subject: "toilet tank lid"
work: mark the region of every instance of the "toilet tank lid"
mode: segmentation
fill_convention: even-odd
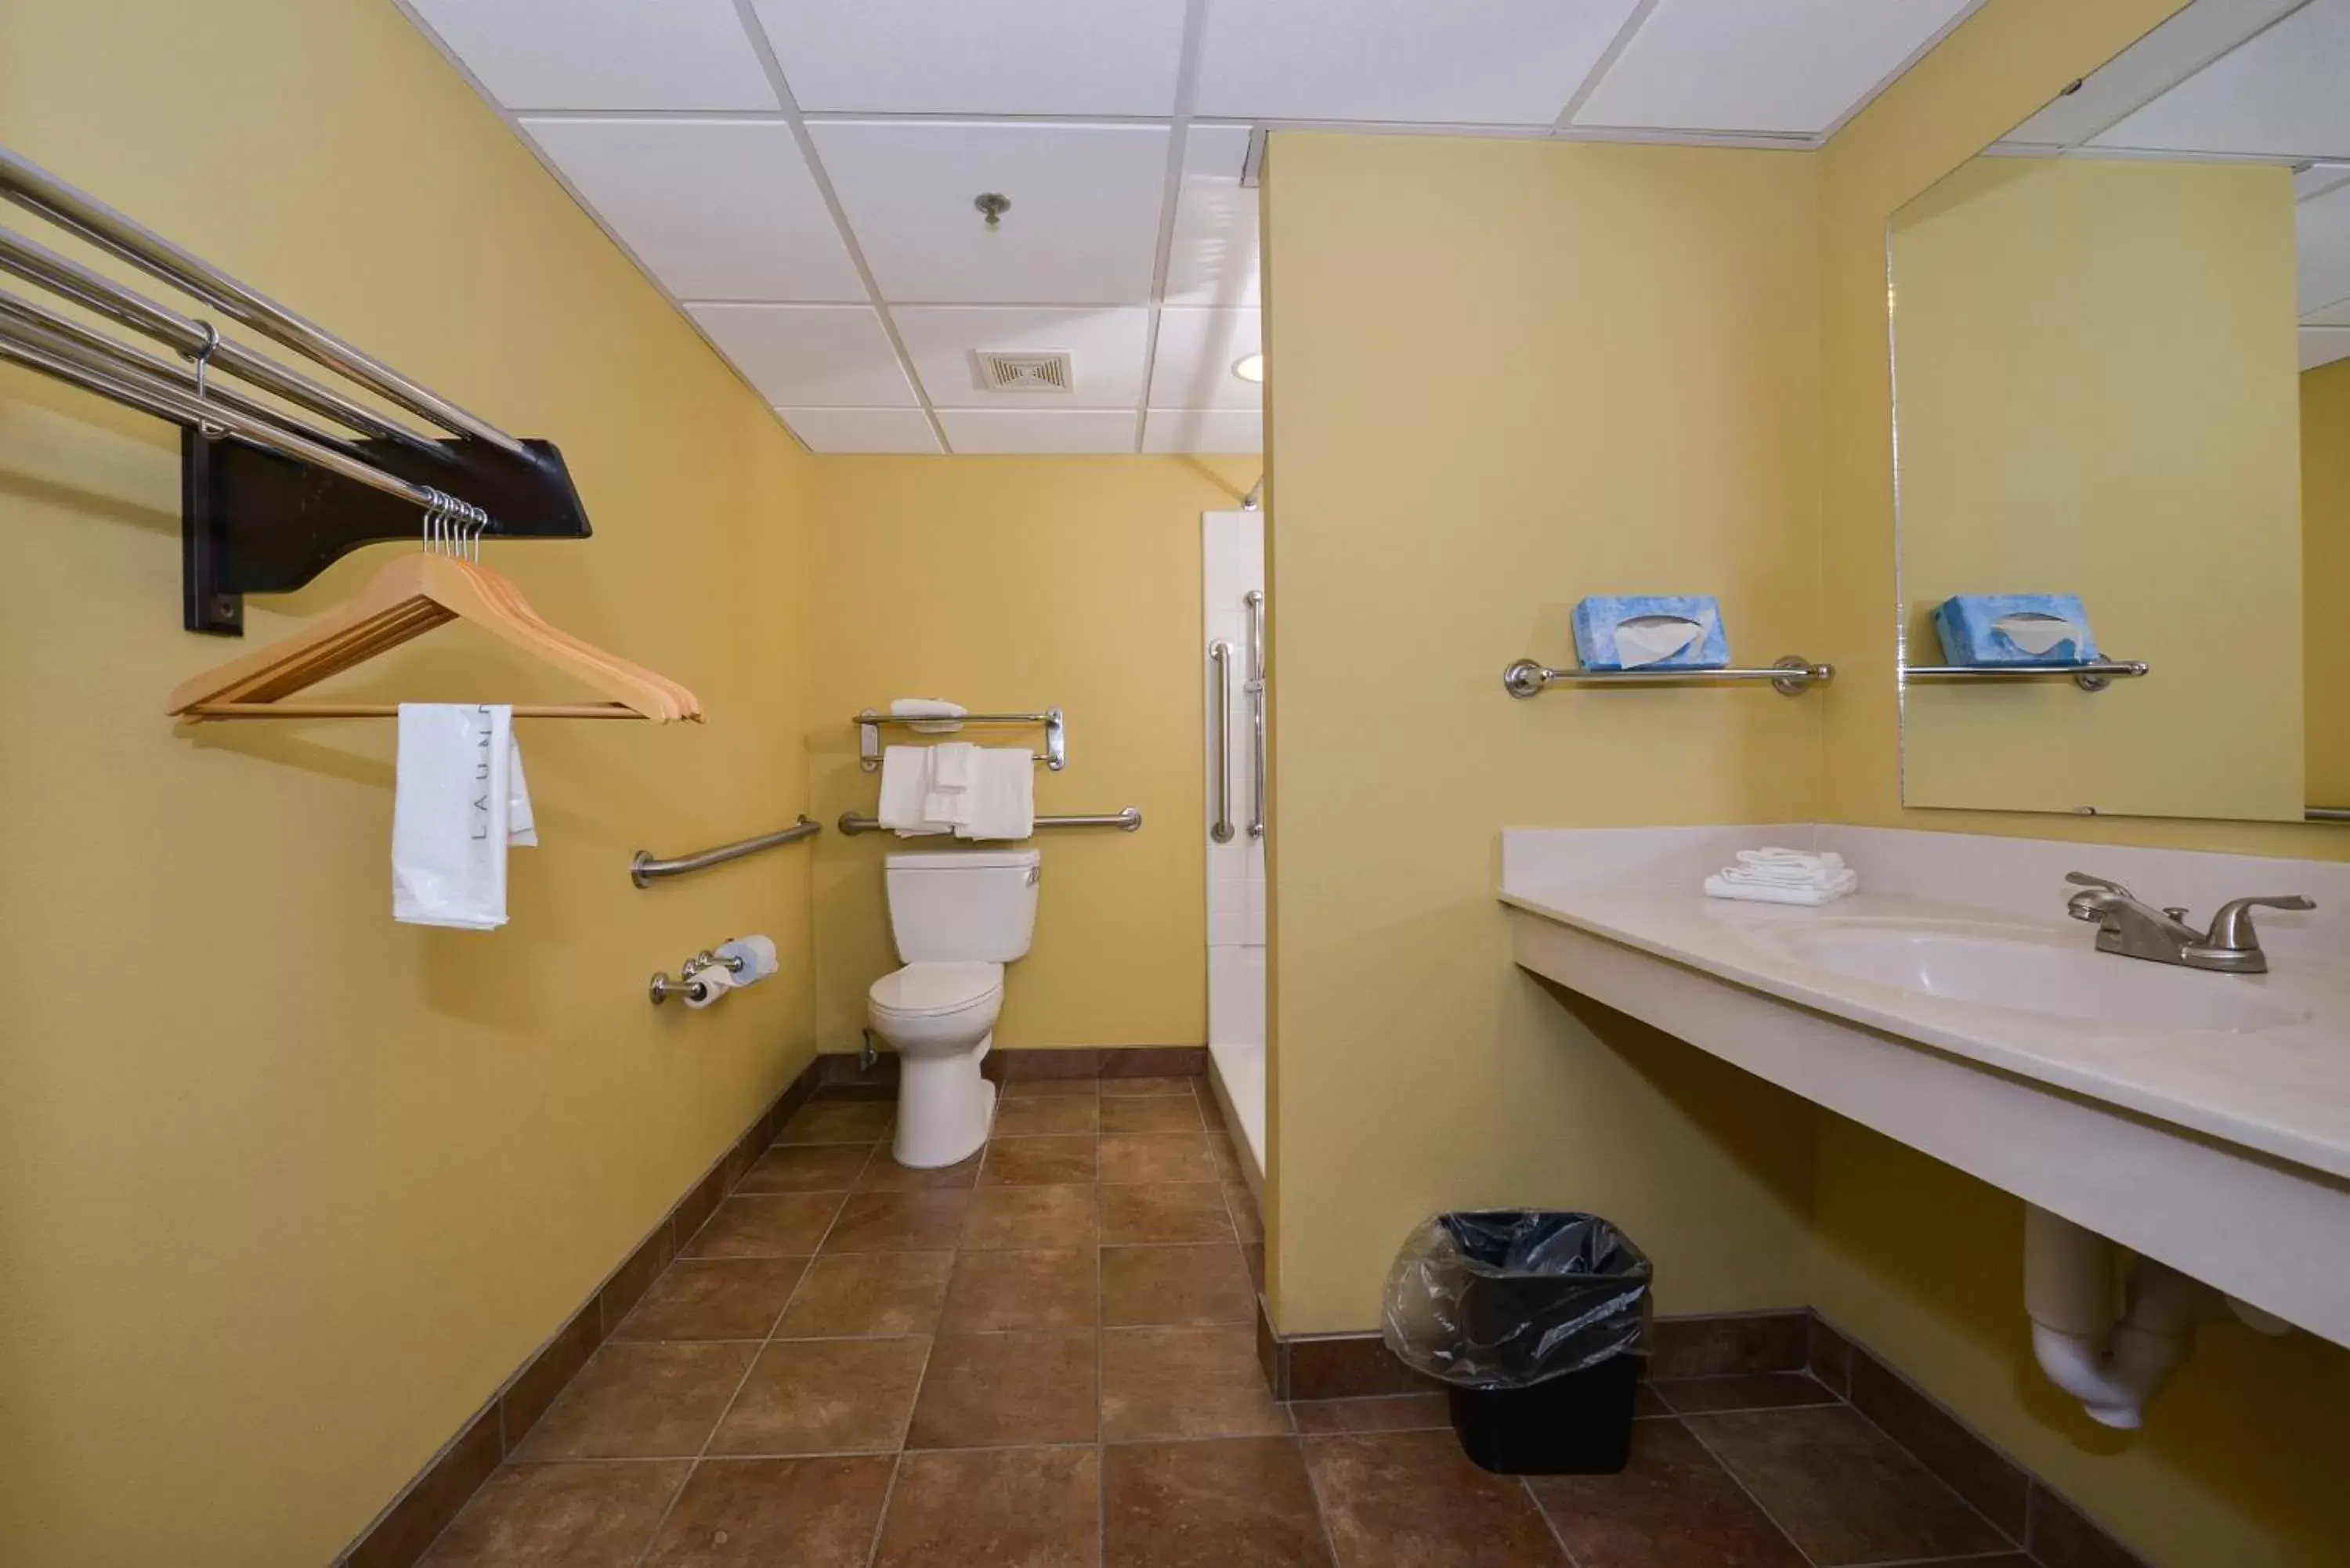
[[[971,870],[1033,867],[1041,863],[1040,850],[1030,849],[935,853],[890,854],[885,857],[885,868],[898,870]]]

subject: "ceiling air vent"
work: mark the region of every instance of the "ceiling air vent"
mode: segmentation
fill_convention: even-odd
[[[1068,393],[1074,385],[1071,356],[1066,352],[1019,353],[980,350],[976,354],[979,387],[982,390],[1009,393]]]

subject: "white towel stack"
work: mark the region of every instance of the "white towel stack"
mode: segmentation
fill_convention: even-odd
[[[1026,838],[1034,832],[1034,757],[1024,748],[987,748],[953,742],[931,746],[892,746],[885,748],[877,818],[881,826],[905,837],[949,834],[966,840]]]
[[[1710,898],[1809,906],[1824,905],[1852,894],[1858,887],[1858,876],[1835,851],[1814,854],[1779,847],[1739,851],[1735,863],[1707,877],[1703,888]]]

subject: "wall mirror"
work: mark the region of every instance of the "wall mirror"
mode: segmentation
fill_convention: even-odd
[[[2350,816],[2350,0],[2198,0],[1894,214],[1887,237],[1894,375],[1904,801],[1913,806],[2294,821]]]

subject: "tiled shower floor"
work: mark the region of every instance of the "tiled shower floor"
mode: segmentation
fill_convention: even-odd
[[[1253,1274],[1261,1267],[1261,1230],[1202,1080],[1018,1082],[1006,1086],[994,1138],[981,1158],[946,1173],[903,1171],[888,1156],[889,1102],[817,1094],[437,1542],[424,1562],[439,1568],[1789,1568],[1962,1562],[1987,1568],[2026,1565],[2007,1539],[1821,1384],[1794,1373],[1653,1384],[1626,1475],[1521,1480],[1484,1475],[1458,1455],[1438,1395],[1279,1405],[1266,1393],[1254,1350]]]

